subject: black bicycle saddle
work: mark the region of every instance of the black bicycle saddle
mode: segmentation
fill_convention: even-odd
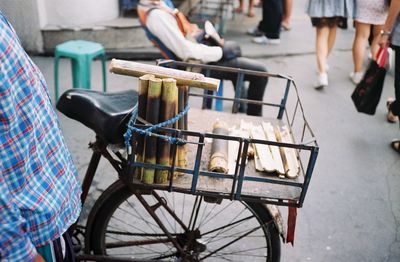
[[[112,144],[121,144],[124,140],[123,135],[126,129],[126,125],[129,120],[130,114],[137,104],[138,97],[138,93],[133,90],[124,91],[115,93],[106,93],[84,89],[71,89],[62,94],[55,107],[63,114],[70,118],[78,121],[93,130],[96,134]]]

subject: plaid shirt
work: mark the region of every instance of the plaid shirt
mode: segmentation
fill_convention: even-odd
[[[45,245],[65,232],[68,228],[77,218],[80,212],[80,188],[77,178],[77,173],[62,136],[55,112],[51,104],[44,79],[40,71],[24,51],[12,27],[0,11],[0,261],[31,261],[37,254],[35,247]]]

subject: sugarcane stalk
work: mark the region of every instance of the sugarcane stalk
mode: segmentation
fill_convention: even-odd
[[[177,101],[176,99],[178,91],[176,84],[176,80],[171,78],[167,78],[162,80],[162,88],[159,119],[159,122],[162,122],[172,118],[175,114]],[[157,150],[157,164],[168,166],[170,165],[170,146],[169,142],[162,139],[158,139]],[[167,182],[168,178],[169,170],[156,170],[155,177],[155,183],[163,183]],[[171,128],[173,124],[166,126],[167,128]]]
[[[178,112],[182,112],[185,108],[187,106],[188,100],[188,86],[179,86],[178,91]],[[187,165],[187,145],[182,145],[177,148],[177,153],[178,157],[177,166],[180,167],[186,167]],[[183,118],[179,119],[178,124],[178,129],[183,130],[187,130],[188,126],[187,125],[187,114],[185,114]],[[184,140],[187,137],[183,137]]]
[[[185,71],[163,67],[139,63],[130,61],[113,59],[112,60],[109,66],[109,71],[113,73],[130,76],[139,77],[146,74],[152,74],[159,78],[173,78],[177,80],[177,84],[181,85],[185,85],[216,91],[219,89],[220,80],[212,78],[205,77],[203,74]]]
[[[146,111],[147,99],[148,91],[149,79],[154,78],[154,75],[147,74],[140,77],[139,76],[139,81],[138,94],[139,92],[138,101],[138,116],[142,118],[142,119],[146,119]],[[137,151],[136,160],[138,162],[143,162],[144,160],[144,147],[145,137],[142,135],[138,135],[137,138],[137,144],[136,153]],[[140,180],[142,180],[142,175],[143,169],[139,167],[137,167],[135,173],[135,177]],[[140,123],[137,120],[136,123]]]
[[[178,156],[179,146],[175,145],[173,145],[177,147],[175,151],[175,154],[174,152],[171,148],[170,153],[170,163],[173,163],[174,159],[176,164],[178,161]],[[176,102],[175,105],[175,115],[176,115],[180,112],[178,111],[179,97],[179,91],[180,87],[178,85],[178,92],[176,92],[175,97],[176,98],[174,98]],[[178,123],[180,121],[176,121],[173,125],[174,130],[179,128]],[[174,179],[178,174],[178,172],[174,172]]]
[[[215,139],[214,137],[212,144],[210,161],[209,166],[209,170],[215,172],[224,173],[228,173],[228,140],[224,139]],[[220,121],[216,121],[213,126],[213,134],[224,135],[228,136],[228,129],[226,123]]]
[[[152,124],[156,124],[159,122],[159,118],[160,98],[161,94],[162,80],[158,78],[154,78],[149,80],[148,92],[146,108],[146,121]],[[153,136],[147,136],[145,140],[145,163],[156,164],[157,148],[157,138]],[[143,175],[142,182],[149,184],[154,183],[155,169],[153,168],[145,168],[143,171]]]

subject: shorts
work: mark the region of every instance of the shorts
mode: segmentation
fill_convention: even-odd
[[[344,29],[348,28],[347,27],[347,18],[338,16],[334,17],[311,17],[311,22],[313,27],[321,28],[324,27],[328,27],[332,28],[337,26],[338,27]]]

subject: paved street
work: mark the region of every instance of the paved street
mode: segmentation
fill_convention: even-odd
[[[387,123],[385,116],[386,110],[385,105],[386,97],[394,95],[393,76],[388,73],[381,101],[374,117],[357,113],[350,98],[354,86],[350,81],[348,76],[352,69],[351,43],[355,31],[351,28],[338,31],[337,43],[329,61],[329,87],[321,91],[317,91],[312,87],[316,77],[314,46],[314,31],[307,16],[303,12],[304,0],[295,1],[291,31],[281,33],[282,44],[275,46],[260,46],[251,43],[251,37],[245,35],[246,29],[257,24],[258,19],[236,15],[235,19],[229,22],[225,38],[239,41],[245,56],[256,58],[267,65],[270,72],[293,76],[298,87],[307,118],[314,132],[320,147],[320,151],[304,207],[298,210],[298,217],[294,248],[290,245],[282,245],[282,262],[301,261],[331,262],[342,261],[384,261],[391,262],[400,261],[400,155],[395,153],[389,146],[390,140],[400,136],[399,125]],[[60,120],[66,138],[82,178],[90,156],[86,146],[94,137],[92,132],[82,125],[60,115]],[[108,74],[108,85],[110,92],[136,88],[136,80],[129,77]],[[53,66],[53,58],[35,56],[34,60],[45,74],[52,96],[54,91]],[[96,182],[97,190],[89,197],[95,200],[101,190],[116,177],[103,161]],[[69,60],[62,59],[60,67],[61,87],[63,91],[72,86]],[[99,61],[93,64],[92,89],[101,90],[101,70]],[[268,89],[277,87],[270,83]],[[280,209],[286,214],[285,207]],[[226,88],[227,93],[233,91]]]

